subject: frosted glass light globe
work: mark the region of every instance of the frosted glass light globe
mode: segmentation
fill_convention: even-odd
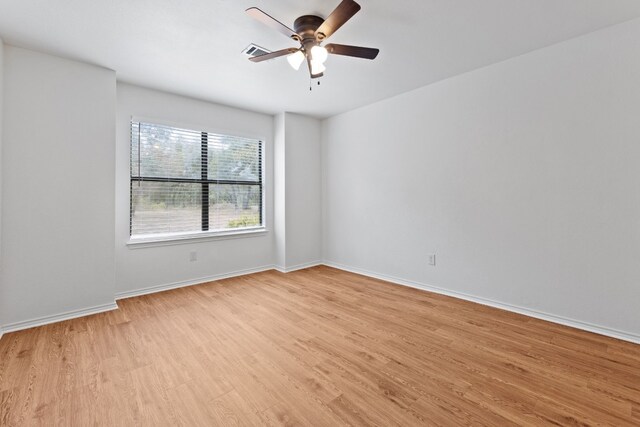
[[[292,54],[287,56],[287,59],[292,68],[296,69],[294,70],[299,70],[300,67],[302,63],[305,59],[305,55],[302,51],[298,50],[298,51]]]
[[[325,65],[321,62],[312,59],[311,64],[311,74],[313,75],[317,75],[323,73],[326,69]]]
[[[319,46],[316,45],[311,48],[311,60],[316,62],[323,63],[327,60],[328,56],[328,52],[326,48]]]

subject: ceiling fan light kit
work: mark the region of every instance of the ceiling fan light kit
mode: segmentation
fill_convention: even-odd
[[[311,74],[312,78],[317,77],[319,77],[323,75],[324,71],[326,71],[326,66],[322,63],[318,61],[312,61],[314,60],[310,61],[311,67]]]
[[[348,56],[373,60],[378,54],[380,50],[373,48],[335,44],[328,44],[322,47],[322,43],[334,33],[360,10],[360,5],[352,0],[343,0],[327,19],[312,15],[303,15],[295,20],[293,30],[256,7],[245,10],[249,15],[300,44],[300,48],[287,48],[249,58],[252,62],[260,62],[286,55],[290,66],[297,71],[306,59],[311,79],[322,77],[326,69],[325,63],[329,54]]]
[[[311,48],[310,56],[311,54],[311,61],[314,62],[324,63],[327,59],[328,57],[328,53],[327,49],[321,46],[317,45],[316,45]]]
[[[287,56],[287,59],[289,63],[294,70],[299,70],[302,63],[305,59],[305,57],[304,53],[300,50],[299,50],[294,53]]]

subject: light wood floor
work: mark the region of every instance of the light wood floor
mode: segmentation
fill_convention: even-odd
[[[325,267],[318,267],[286,275],[273,271],[120,301],[120,310],[5,335],[0,342],[0,425],[151,425],[382,425],[491,425],[640,425],[640,346],[454,299],[406,288]]]

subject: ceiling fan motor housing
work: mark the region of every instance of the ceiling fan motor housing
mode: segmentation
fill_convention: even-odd
[[[316,31],[324,21],[324,19],[318,16],[312,15],[305,15],[301,16],[294,21],[294,29],[299,36],[302,37],[302,42],[308,39],[315,40],[316,36],[315,33]]]

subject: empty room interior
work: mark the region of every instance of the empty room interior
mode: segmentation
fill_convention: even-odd
[[[285,0],[109,0],[0,0],[0,426],[374,426],[640,426],[640,2],[636,0]]]

